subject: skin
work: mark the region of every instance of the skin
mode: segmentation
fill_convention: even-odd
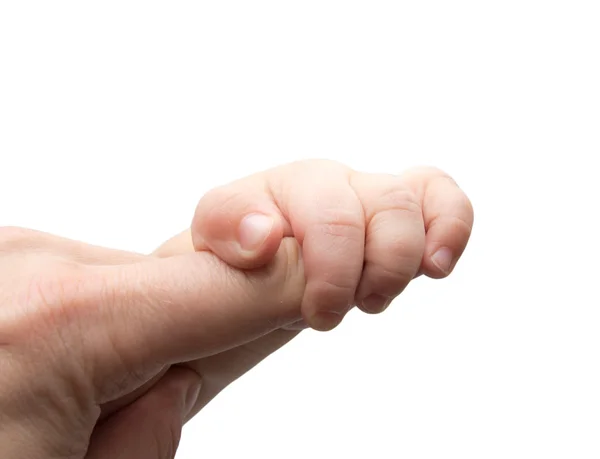
[[[233,381],[290,340],[307,326],[324,331],[336,327],[354,304],[369,313],[379,313],[418,275],[440,278],[448,276],[466,247],[473,222],[473,210],[467,197],[445,173],[431,168],[414,169],[400,176],[358,173],[336,162],[315,160],[296,163],[265,171],[211,191],[200,200],[190,229],[166,242],[150,256],[97,247],[26,229],[0,228],[0,449],[5,457],[115,459],[138,457],[161,459],[174,457],[183,424]],[[263,216],[246,226],[248,216]]]

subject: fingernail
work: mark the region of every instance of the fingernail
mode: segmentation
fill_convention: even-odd
[[[245,216],[240,223],[238,237],[240,246],[243,250],[252,252],[258,250],[269,236],[274,224],[274,218],[261,214],[255,213]]]
[[[431,260],[435,266],[439,269],[445,274],[449,274],[453,261],[453,257],[452,253],[449,248],[443,247],[439,249],[432,255]]]
[[[323,311],[314,315],[309,322],[312,328],[318,331],[330,331],[342,322],[343,315],[337,312],[333,311]]]
[[[189,416],[192,412],[198,400],[202,384],[200,379],[197,383],[192,383],[188,389],[185,398],[183,412],[184,417]]]
[[[366,312],[375,314],[383,312],[387,308],[391,302],[393,298],[383,296],[378,294],[371,294],[365,298],[362,302],[362,306]]]

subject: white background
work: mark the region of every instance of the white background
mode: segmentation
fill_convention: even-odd
[[[500,1],[329,2],[325,1],[163,2],[3,2],[0,6],[0,224],[31,227],[106,246],[147,252],[189,224],[197,200],[211,187],[281,163],[308,157],[334,158],[360,170],[392,172],[417,164],[437,165],[452,174],[473,200],[477,218],[471,243],[455,273],[445,281],[419,279],[380,317],[352,312],[340,328],[330,333],[307,332],[232,386],[186,426],[178,458],[338,458],[598,458],[600,454],[600,336],[598,182],[597,163],[600,152],[600,18],[597,1]]]

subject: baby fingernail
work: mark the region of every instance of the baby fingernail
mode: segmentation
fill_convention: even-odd
[[[393,299],[391,298],[376,294],[371,294],[365,298],[362,302],[362,306],[364,310],[370,313],[374,313],[374,314],[383,312],[387,308]]]
[[[274,225],[274,219],[266,215],[255,213],[243,218],[239,226],[238,241],[242,250],[249,251],[255,251],[260,248],[268,237]]]
[[[431,260],[436,267],[442,271],[446,275],[450,273],[451,268],[453,260],[453,255],[449,248],[443,247],[439,249],[432,255]]]
[[[312,328],[318,331],[330,331],[342,322],[343,316],[342,314],[332,311],[323,311],[316,314],[310,319],[310,324]]]

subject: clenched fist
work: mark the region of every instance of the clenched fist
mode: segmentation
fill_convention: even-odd
[[[197,251],[210,250],[232,266],[245,269],[261,266],[274,256],[283,237],[293,237],[301,244],[307,283],[302,305],[303,320],[317,330],[329,330],[338,324],[346,312],[355,304],[366,312],[375,313],[382,312],[416,275],[423,274],[435,278],[445,277],[450,273],[466,247],[473,222],[473,212],[469,199],[447,174],[432,168],[413,169],[401,175],[360,173],[333,161],[316,160],[294,163],[249,177],[210,192],[199,203],[192,227],[193,244]]]

